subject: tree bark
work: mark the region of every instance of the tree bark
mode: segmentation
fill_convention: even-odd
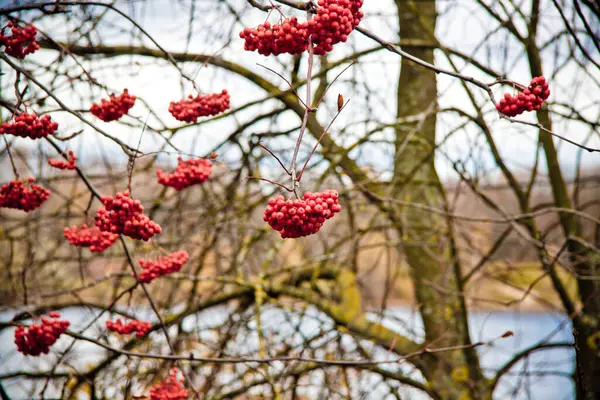
[[[401,224],[398,228],[400,236],[420,245],[406,246],[403,251],[411,268],[415,290],[426,333],[426,342],[431,344],[431,348],[472,344],[469,333],[466,306],[462,295],[461,272],[450,221],[445,217],[412,208],[399,211]],[[396,126],[396,150],[391,191],[393,198],[443,209],[447,208],[445,192],[434,165],[434,156],[423,161],[424,156],[434,149],[436,136],[437,90],[436,73],[403,58],[398,82],[397,103],[397,119],[420,113],[427,113],[423,121]],[[479,399],[490,398],[489,389],[481,371],[478,355],[473,347],[463,350],[444,353],[428,365],[428,379],[443,399]],[[422,1],[417,3],[409,0],[396,0],[401,40],[428,38],[435,29],[437,16],[435,0]],[[429,63],[434,63],[433,48],[412,49],[412,54]]]

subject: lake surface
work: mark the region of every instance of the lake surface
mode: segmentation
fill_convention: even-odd
[[[512,331],[515,336],[495,341],[493,345],[478,348],[482,363],[488,376],[493,376],[494,371],[503,365],[517,353],[542,341],[550,343],[572,341],[571,324],[563,315],[553,314],[498,312],[472,312],[470,318],[472,340],[486,342],[498,337],[507,331]],[[495,393],[494,400],[514,399],[565,400],[574,399],[574,387],[569,375],[574,367],[574,350],[570,348],[558,348],[538,352],[531,355],[528,360],[519,362],[511,369],[511,373],[503,377]],[[0,335],[0,375],[21,370],[46,370],[56,356],[25,357],[18,353],[13,342],[13,329],[6,329]],[[422,324],[419,317],[408,308],[395,308],[382,320],[385,324],[403,334],[418,336],[422,331]],[[76,366],[81,362],[80,366],[88,366],[101,359],[104,352],[97,347],[87,343],[82,343],[75,348],[76,354],[86,354],[80,359],[76,358],[69,361]],[[13,379],[2,382],[12,400],[27,398],[27,388],[31,387],[26,381]],[[91,312],[78,309],[68,309],[63,311],[63,316],[72,322],[71,329],[75,330],[91,319]],[[185,325],[197,325],[199,320],[206,327],[219,323],[227,314],[214,311],[202,314],[202,318],[185,321]],[[269,324],[277,325],[281,329],[281,322],[286,323],[277,312],[273,311],[270,315],[264,315],[263,325],[267,329]],[[403,399],[419,400],[427,398],[416,390],[402,390]],[[366,398],[377,400],[384,399],[385,394],[375,387]],[[319,328],[311,322],[301,325],[301,330],[306,334]],[[71,338],[62,338],[55,346],[60,349],[70,343]],[[90,333],[95,335],[104,325],[105,318],[101,320]],[[13,314],[0,313],[0,319],[5,321],[11,318]],[[152,319],[145,315],[140,315],[139,318]],[[376,320],[382,317],[373,315]]]

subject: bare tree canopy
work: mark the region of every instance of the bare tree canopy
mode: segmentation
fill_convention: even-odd
[[[0,279],[0,398],[123,399],[443,399],[600,399],[600,5],[590,0],[473,0],[292,0],[118,0],[108,1],[0,1]]]

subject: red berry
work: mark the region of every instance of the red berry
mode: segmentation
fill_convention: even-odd
[[[106,326],[108,330],[122,334],[130,334],[136,331],[136,337],[140,338],[146,335],[152,328],[151,322],[144,321],[132,320],[125,324],[122,323],[121,319],[118,319],[114,322],[110,320],[106,321]]]
[[[533,78],[528,87],[518,94],[513,96],[507,93],[504,96],[498,103],[496,108],[501,113],[507,116],[512,117],[519,115],[526,111],[539,110],[544,102],[550,95],[548,84],[543,76]]]
[[[41,118],[34,114],[31,114],[24,112],[15,116],[13,122],[4,122],[0,128],[0,134],[10,134],[21,137],[27,137],[33,139],[43,138],[50,135],[54,135],[56,130],[58,129],[58,124],[51,120],[50,116],[45,115]]]
[[[50,194],[50,191],[37,184],[32,184],[34,178],[29,178],[26,183],[20,180],[13,180],[8,183],[1,186],[0,189],[0,207],[17,209],[28,212],[38,208],[47,200]]]
[[[200,159],[184,161],[180,158],[178,158],[178,164],[174,172],[167,174],[160,169],[157,170],[158,182],[163,185],[172,187],[179,191],[184,189],[190,186],[203,183],[210,177],[212,170],[211,162],[205,159]]]
[[[111,94],[109,100],[101,99],[101,104],[93,103],[90,109],[91,113],[105,122],[109,122],[117,120],[127,113],[134,105],[136,98],[137,97],[129,94],[128,89],[124,89],[123,93],[118,96]]]
[[[101,231],[98,227],[94,226],[89,229],[86,224],[82,224],[80,227],[74,226],[71,228],[64,228],[64,237],[68,240],[71,245],[81,247],[89,247],[91,252],[102,252],[112,245],[118,239],[119,235],[113,233]]]
[[[310,235],[319,231],[325,221],[341,211],[341,207],[338,202],[338,193],[334,190],[329,190],[319,193],[305,192],[302,199],[291,201],[292,200],[285,201],[283,196],[279,196],[269,199],[267,208],[265,210],[263,218],[273,229],[279,231],[282,238],[296,238]]]
[[[56,342],[61,334],[65,332],[70,324],[67,320],[58,320],[60,313],[56,312],[50,312],[49,317],[55,319],[53,320],[43,317],[41,319],[41,323],[35,323],[27,327],[20,326],[16,328],[14,341],[17,346],[18,351],[26,355],[37,356],[43,353],[46,354],[49,352],[49,348]]]
[[[265,23],[260,25],[256,28],[247,28],[240,32],[240,37],[245,40],[244,49],[250,51],[256,51],[260,54],[267,56],[272,54],[277,55],[284,53],[291,54],[299,54],[307,50],[309,36],[314,46],[313,52],[318,55],[323,55],[332,50],[335,44],[346,41],[348,36],[358,25],[363,16],[360,10],[364,0],[325,0],[319,2],[317,13],[313,19],[304,23],[299,23],[295,17],[284,20],[281,25]]]
[[[0,33],[0,46],[5,46],[5,51],[7,54],[16,58],[23,59],[28,54],[35,53],[40,47],[36,41],[37,29],[31,25],[22,29],[12,22],[7,23],[7,28],[11,28],[11,35],[10,37],[4,34],[5,26]]]
[[[134,239],[147,241],[153,236],[162,232],[161,226],[143,214],[144,208],[138,200],[131,199],[128,191],[121,193],[117,193],[114,198],[109,196],[102,196],[100,199],[104,206],[99,208],[96,213],[96,219],[95,224],[101,231],[128,236]]]
[[[194,123],[199,117],[216,115],[230,108],[230,96],[226,90],[224,90],[220,93],[216,93],[204,95],[199,95],[195,97],[189,95],[188,99],[184,99],[177,102],[170,102],[169,111],[177,120],[190,123]]]
[[[74,151],[68,151],[67,156],[67,161],[61,160],[49,159],[48,161],[49,165],[55,168],[63,170],[67,169],[68,170],[72,170],[76,168],[76,164],[77,156],[72,152]]]
[[[169,378],[163,382],[153,386],[150,391],[150,400],[183,400],[188,398],[188,392],[183,385],[184,381],[183,377],[177,378],[178,368],[173,368],[170,373]]]
[[[158,277],[179,271],[183,265],[189,260],[189,254],[185,251],[181,250],[170,254],[166,256],[159,257],[157,261],[142,259],[138,260],[143,270],[139,275],[139,279],[141,282],[148,283]]]

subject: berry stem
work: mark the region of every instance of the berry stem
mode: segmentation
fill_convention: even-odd
[[[16,165],[12,156],[12,154],[10,150],[10,145],[7,140],[6,135],[2,135],[3,138],[6,146],[6,148],[9,158],[15,177],[18,181],[19,177],[19,175],[17,170]]]
[[[292,188],[296,198],[299,198],[298,194],[295,189],[299,187],[299,180],[296,175],[297,158],[302,139],[307,126],[309,113],[313,111],[309,106],[311,103],[311,85],[313,62],[314,56],[312,40],[310,34],[308,37],[308,62],[306,84],[306,101],[304,102],[305,110],[302,123],[297,141],[295,147],[290,169],[292,181]],[[312,19],[311,7],[307,13],[309,22]]]
[[[312,156],[313,155],[324,136],[326,135],[330,128],[342,111],[346,106],[349,102],[351,100],[347,100],[343,105],[336,114],[332,120],[323,132],[314,146],[306,160],[298,176],[297,182],[298,181],[299,183],[307,166]]]

